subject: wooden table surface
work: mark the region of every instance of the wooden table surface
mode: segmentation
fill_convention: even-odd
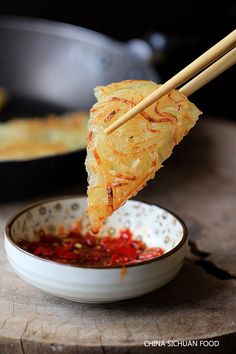
[[[137,197],[142,200],[160,204],[174,211],[184,219],[189,229],[190,251],[183,268],[177,277],[170,283],[157,291],[136,299],[101,305],[93,305],[74,303],[48,295],[32,287],[19,278],[13,271],[7,261],[3,246],[3,229],[6,219],[29,201],[0,204],[0,222],[1,226],[0,245],[0,354],[11,353],[23,354],[74,353],[149,353],[154,352],[163,353],[170,352],[167,347],[143,347],[144,340],[196,340],[213,338],[219,340],[219,348],[207,349],[211,353],[216,351],[225,353],[232,352],[235,345],[236,321],[236,221],[236,124],[215,120],[204,117],[180,145],[172,156],[158,174]],[[174,347],[174,353],[182,353],[189,352],[187,347]],[[85,183],[77,188],[80,193],[85,191]],[[191,353],[199,353],[201,348],[191,348]]]

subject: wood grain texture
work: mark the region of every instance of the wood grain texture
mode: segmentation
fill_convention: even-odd
[[[213,352],[231,353],[235,344],[236,322],[236,251],[235,222],[236,200],[236,124],[202,118],[198,125],[175,150],[174,154],[157,175],[139,195],[139,199],[160,204],[174,211],[184,219],[189,229],[191,250],[181,272],[172,282],[157,291],[136,299],[111,304],[99,305],[78,304],[48,295],[32,287],[20,279],[12,270],[7,261],[3,246],[3,227],[7,218],[14,212],[29,202],[0,204],[0,222],[1,226],[0,245],[0,354],[6,354],[91,353],[167,353],[169,348],[144,348],[143,344],[144,340],[180,340],[210,338],[218,338],[221,346]],[[175,347],[174,352],[185,353],[189,348]],[[80,185],[76,191],[85,192],[85,185]],[[204,349],[197,348],[190,353],[200,353]]]

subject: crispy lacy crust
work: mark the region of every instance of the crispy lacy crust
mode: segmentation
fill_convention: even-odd
[[[62,116],[51,115],[45,118],[41,118],[13,119],[5,123],[0,123],[0,160],[20,159],[31,158],[67,152],[78,148],[84,148],[86,144],[87,130],[87,122],[88,114],[83,112],[74,112],[70,114]]]
[[[155,173],[161,166],[164,160],[168,158],[172,152],[174,146],[180,142],[196,122],[200,113],[197,107],[182,94],[174,90],[108,136],[104,135],[104,129],[135,105],[159,86],[151,81],[140,81],[129,80],[118,83],[114,83],[105,87],[96,87],[95,92],[97,102],[90,111],[89,130],[87,142],[87,151],[86,166],[89,178],[88,197],[88,214],[90,219],[92,232],[98,233],[103,224],[104,220],[123,204],[126,200],[137,194],[146,184],[148,180],[154,177]]]

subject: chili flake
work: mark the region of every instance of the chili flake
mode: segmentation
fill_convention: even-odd
[[[111,236],[98,237],[88,233],[86,235],[82,235],[78,230],[73,230],[66,235],[57,235],[47,234],[42,231],[39,234],[39,241],[30,242],[26,240],[21,240],[18,244],[21,248],[32,254],[42,258],[62,263],[91,267],[102,266],[124,266],[128,264],[134,264],[155,258],[163,254],[164,250],[159,247],[148,247],[143,241],[135,239],[129,229],[120,230],[117,237]]]

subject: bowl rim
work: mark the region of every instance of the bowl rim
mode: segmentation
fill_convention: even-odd
[[[30,210],[43,204],[50,203],[54,201],[64,200],[78,198],[87,198],[86,194],[70,194],[72,195],[67,195],[49,198],[47,198],[31,204],[24,208],[20,210],[8,219],[5,226],[4,231],[5,237],[15,248],[21,252],[38,260],[55,264],[62,266],[77,268],[82,269],[122,269],[123,267],[127,268],[139,266],[159,261],[170,256],[175,253],[187,242],[188,238],[188,231],[186,225],[182,219],[178,215],[166,208],[158,204],[144,201],[140,200],[132,199],[129,201],[135,201],[143,203],[151,206],[152,205],[161,209],[169,213],[176,218],[179,222],[183,230],[183,234],[181,239],[179,243],[173,248],[160,256],[133,264],[122,265],[102,266],[86,266],[74,264],[67,264],[48,259],[45,259],[31,253],[21,248],[15,241],[12,236],[11,229],[13,224],[15,220],[23,214]]]

